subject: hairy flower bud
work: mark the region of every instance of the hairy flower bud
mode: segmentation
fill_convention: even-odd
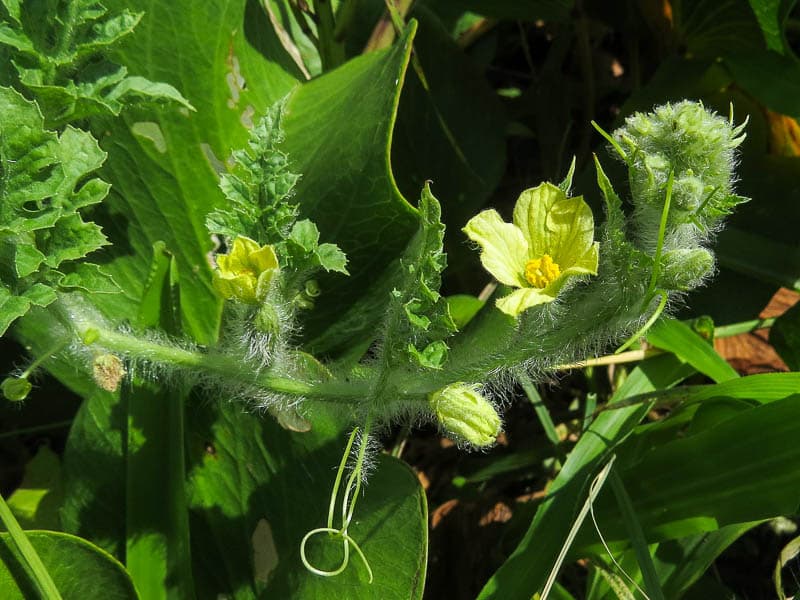
[[[484,447],[494,443],[501,427],[501,420],[494,407],[487,399],[480,394],[478,386],[462,383],[454,383],[429,395],[430,405],[439,422],[447,431],[477,447]]]

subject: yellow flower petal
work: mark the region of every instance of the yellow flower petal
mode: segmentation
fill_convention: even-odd
[[[521,193],[514,210],[514,222],[522,231],[529,245],[530,258],[537,258],[548,253],[564,271],[577,264],[592,246],[594,233],[594,222],[591,210],[581,197],[567,198],[563,191],[550,183],[544,183]]]
[[[553,284],[554,285],[544,289],[532,288],[524,288],[518,289],[506,296],[497,300],[496,305],[503,312],[514,317],[516,317],[527,309],[537,305],[548,303],[554,301],[556,296],[550,293],[552,287],[561,287],[563,278]]]
[[[469,238],[480,245],[482,249],[481,261],[485,269],[503,284],[519,287],[528,285],[524,278],[525,266],[528,255],[528,246],[522,231],[513,224],[505,223],[495,210],[486,210],[473,217],[463,229]]]
[[[223,298],[228,299],[234,298],[245,303],[256,303],[255,283],[255,279],[246,275],[227,276],[219,271],[215,271],[212,276],[212,284],[214,288]]]
[[[561,275],[579,275],[584,274],[593,275],[597,275],[597,271],[599,262],[599,243],[595,242],[588,249],[583,256],[579,257],[575,263],[563,271]]]
[[[260,249],[249,254],[249,263],[256,272],[261,273],[268,270],[278,269],[278,260],[275,252],[272,246],[267,245]]]

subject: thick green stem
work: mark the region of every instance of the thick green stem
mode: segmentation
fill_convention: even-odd
[[[92,333],[96,336],[96,344],[110,351],[166,365],[214,373],[224,379],[250,384],[278,393],[317,399],[345,402],[363,398],[366,387],[364,382],[345,382],[335,381],[311,382],[251,370],[239,359],[217,354],[207,354],[175,347],[108,330],[93,329]]]

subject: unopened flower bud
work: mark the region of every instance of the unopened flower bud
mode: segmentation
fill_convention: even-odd
[[[480,394],[478,386],[461,383],[455,383],[429,395],[429,400],[431,407],[440,423],[447,431],[477,447],[484,447],[494,443],[501,427],[501,420],[494,407],[487,399]]]
[[[9,401],[18,402],[24,400],[32,388],[32,386],[28,380],[24,378],[8,377],[0,384],[0,388],[4,397]]]
[[[266,303],[260,306],[255,318],[255,327],[259,332],[270,335],[280,333],[280,318],[276,309],[273,305]]]
[[[93,377],[98,386],[107,391],[114,392],[117,390],[122,379],[126,373],[121,359],[113,354],[103,354],[95,357],[93,364]]]

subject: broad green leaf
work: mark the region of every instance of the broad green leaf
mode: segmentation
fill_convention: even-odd
[[[314,424],[310,433],[289,432],[271,420],[244,412],[234,404],[195,405],[187,415],[188,457],[193,466],[189,474],[194,570],[199,598],[217,598],[222,594],[236,599],[260,597],[323,599],[337,597],[393,599],[422,598],[427,550],[427,512],[424,494],[410,470],[400,462],[382,455],[366,486],[365,495],[359,500],[350,532],[364,552],[376,577],[371,585],[367,583],[367,571],[352,550],[348,568],[336,577],[320,577],[305,570],[299,558],[300,541],[307,531],[324,526],[335,472],[330,468],[337,463],[344,446],[342,421],[316,405],[306,417]],[[324,535],[312,538],[307,549],[310,561],[320,568],[335,568],[340,562],[341,542],[333,542]]]
[[[548,496],[538,509],[529,529],[513,553],[491,578],[481,592],[479,598],[527,599],[542,588],[579,510],[585,499],[586,491],[596,472],[613,451],[613,447],[625,438],[637,425],[649,407],[645,405],[603,413],[595,419],[571,452],[558,476],[548,489]],[[629,396],[674,385],[692,372],[673,357],[661,356],[644,362],[631,373],[616,393],[612,401],[619,401]]]
[[[287,99],[284,126],[286,138],[280,148],[288,155],[292,171],[303,175],[295,187],[301,215],[313,219],[321,234],[321,239],[335,243],[347,254],[350,277],[332,275],[319,277],[323,294],[307,324],[308,333],[315,336],[342,317],[342,308],[355,302],[360,292],[381,277],[390,263],[400,255],[417,226],[417,212],[404,199],[395,186],[389,166],[389,149],[397,104],[416,27],[413,22],[393,47],[355,58],[339,68],[298,87]],[[356,337],[370,332],[383,314],[392,284],[386,280],[380,292],[373,295],[368,305],[359,306],[360,324],[314,345],[322,351],[342,342],[341,336]]]
[[[139,597],[130,578],[120,563],[102,550],[83,539],[71,535],[49,531],[27,531],[27,536],[43,563],[64,600],[135,600]],[[29,575],[22,566],[21,558],[7,533],[0,533],[0,586],[5,600],[24,600],[38,597],[38,593],[32,586]]]
[[[702,338],[687,325],[677,320],[665,318],[661,320],[652,327],[648,333],[647,338],[649,342],[658,347],[673,353],[680,359],[686,362],[698,371],[707,375],[718,383],[739,377],[738,373],[715,351],[712,345]]]
[[[191,569],[189,525],[185,489],[184,428],[184,409],[189,395],[183,386],[170,388],[155,381],[147,381],[135,373],[123,384],[122,401],[127,410],[127,442],[125,446],[126,502],[126,566],[140,593],[146,598],[183,600],[194,597],[193,581]],[[180,335],[180,301],[176,260],[163,249],[163,244],[154,248],[154,263],[145,291],[138,321],[143,327],[156,327],[173,336]]]
[[[73,422],[64,455],[64,475],[65,499],[61,514],[62,526],[65,531],[86,538],[119,558],[124,558],[126,527],[125,516],[125,462],[123,451],[126,434],[126,419],[119,395],[97,389],[93,392],[83,391],[86,397]],[[50,364],[50,370],[63,381],[66,376]]]
[[[7,502],[23,529],[45,529],[56,530],[60,529],[60,520],[58,512],[63,501],[63,485],[61,475],[61,464],[58,456],[46,446],[42,446],[33,458],[26,465],[24,478],[17,489],[8,497]]]
[[[484,204],[499,182],[503,173],[506,157],[506,119],[504,108],[476,65],[450,37],[440,21],[433,13],[435,6],[418,6],[410,14],[419,21],[419,29],[414,39],[414,52],[419,61],[412,64],[401,93],[397,121],[392,140],[392,166],[399,188],[406,198],[415,198],[428,180],[443,206],[443,220],[448,227],[447,251],[466,255],[469,251],[463,244],[460,229]],[[424,81],[420,78],[419,67],[423,71]]]
[[[770,403],[756,406],[699,433],[658,446],[642,456],[638,451],[636,463],[620,473],[649,542],[681,537],[714,530],[726,525],[747,522],[795,513],[800,505],[800,474],[785,467],[800,459],[800,447],[794,442],[800,434],[800,396],[795,395]],[[602,494],[595,506],[595,513],[606,542],[627,542],[627,533],[619,521],[612,497]],[[576,542],[580,547],[599,546],[594,533],[588,531]],[[616,450],[621,460],[625,459],[626,447]]]
[[[789,368],[795,371],[800,371],[800,304],[796,304],[777,319],[774,325],[770,330],[769,337],[770,342]]]
[[[460,294],[446,297],[448,308],[455,325],[460,330],[464,328],[478,312],[484,306],[485,302],[476,297],[465,294]]]
[[[95,299],[104,312],[119,317],[136,313],[147,275],[154,242],[164,241],[178,262],[181,274],[182,318],[185,333],[206,344],[216,338],[221,305],[210,287],[210,271],[206,255],[213,245],[205,226],[206,215],[225,202],[217,181],[232,150],[244,146],[254,120],[295,85],[298,73],[271,29],[267,17],[257,3],[234,0],[213,3],[181,1],[165,3],[127,2],[116,0],[105,3],[112,10],[147,11],[134,34],[123,39],[115,56],[132,74],[171,84],[195,107],[196,112],[169,109],[128,111],[123,121],[97,122],[100,131],[109,133],[100,142],[109,149],[109,160],[103,176],[115,186],[107,207],[106,230],[115,244],[107,270],[125,292],[117,297]]]
[[[180,390],[162,388],[157,384],[133,377],[130,383],[124,383],[122,399],[128,410],[127,443],[125,448],[126,500],[125,520],[126,534],[125,565],[143,598],[184,600],[194,597],[189,540],[189,526],[185,490],[183,410],[188,394]]]

